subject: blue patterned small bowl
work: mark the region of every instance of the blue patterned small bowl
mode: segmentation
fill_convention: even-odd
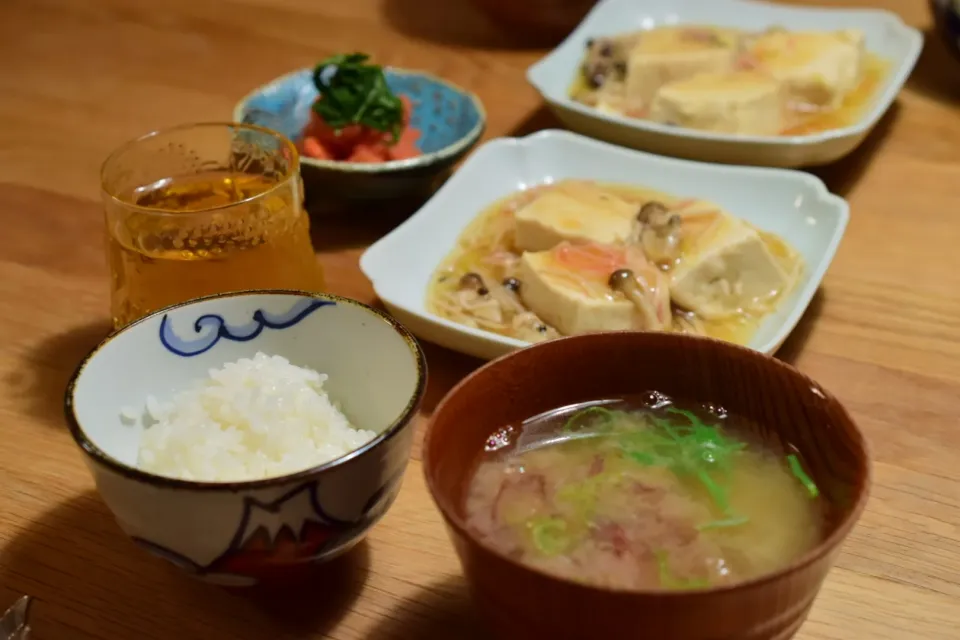
[[[960,0],[929,0],[937,29],[941,37],[953,55],[960,59]]]
[[[422,132],[417,144],[423,155],[410,159],[374,164],[327,161],[301,157],[302,171],[308,198],[312,201],[325,201],[329,204],[367,202],[388,199],[427,196],[446,177],[453,165],[475,145],[484,131],[486,117],[481,101],[474,94],[426,73],[386,67],[385,73],[388,84],[395,94],[408,96],[414,105],[410,123]],[[264,126],[280,132],[296,142],[300,140],[318,93],[313,82],[311,69],[302,69],[277,78],[247,95],[235,107],[233,120]]]
[[[423,352],[410,333],[384,313],[343,297],[294,291],[264,290],[221,294],[192,300],[157,311],[110,335],[85,358],[67,387],[65,403],[66,422],[83,453],[101,496],[123,530],[141,547],[200,579],[230,587],[283,582],[299,576],[303,569],[349,551],[383,515],[397,496],[410,453],[415,427],[414,418],[424,393],[427,373]],[[163,402],[225,363],[254,356],[258,352],[286,357],[291,363],[330,375],[324,387],[354,426],[376,432],[374,439],[334,460],[286,475],[238,482],[210,482],[164,477],[138,468],[140,438],[147,419],[141,415],[148,394]]]

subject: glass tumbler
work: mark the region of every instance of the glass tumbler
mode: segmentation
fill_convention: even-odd
[[[294,289],[317,291],[324,287],[323,275],[311,245],[308,216],[302,205],[302,182],[299,175],[299,156],[293,143],[278,133],[252,125],[232,123],[189,124],[148,134],[119,147],[105,162],[100,173],[105,211],[106,244],[111,282],[111,304],[114,327],[119,328],[159,308],[201,296],[245,289]]]

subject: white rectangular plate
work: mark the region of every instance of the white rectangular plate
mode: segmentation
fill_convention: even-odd
[[[805,257],[805,276],[794,290],[762,324],[748,347],[770,354],[780,346],[803,314],[834,256],[849,218],[848,204],[841,198],[828,192],[822,181],[808,174],[789,170],[707,164],[663,157],[606,144],[573,133],[551,130],[520,138],[502,138],[483,144],[418,212],[363,253],[359,265],[388,309],[420,338],[481,358],[494,358],[530,343],[458,324],[430,313],[425,306],[430,278],[468,224],[490,204],[522,189],[571,177],[645,186],[683,197],[696,197],[711,200],[761,229],[781,235]]]
[[[560,119],[571,129],[596,138],[657,153],[707,161],[767,166],[790,167],[820,165],[839,159],[854,150],[874,127],[893,102],[913,69],[922,47],[923,39],[919,31],[906,25],[894,14],[883,10],[818,8],[777,5],[751,0],[601,0],[561,45],[528,69],[527,78]],[[868,50],[890,61],[891,69],[872,106],[856,124],[835,130],[800,136],[741,136],[700,131],[663,125],[644,120],[602,113],[570,99],[568,93],[589,38],[676,24],[702,24],[757,30],[776,25],[792,30],[833,30],[856,28],[864,31]]]

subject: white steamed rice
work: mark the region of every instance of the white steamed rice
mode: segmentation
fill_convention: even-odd
[[[325,374],[291,364],[286,358],[258,353],[252,359],[244,358],[209,371],[209,376],[174,396],[170,402],[159,402],[153,395],[146,398],[146,425],[140,443],[138,466],[145,471],[175,478],[206,481],[244,481],[278,476],[303,470],[337,458],[363,445],[375,436],[374,432],[353,427],[324,391]]]

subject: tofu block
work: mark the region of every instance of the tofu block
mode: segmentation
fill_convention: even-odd
[[[770,74],[784,85],[785,97],[789,102],[830,108],[839,106],[845,96],[858,85],[862,78],[865,49],[863,32],[853,29],[833,32],[802,31],[798,32],[776,31],[765,33],[752,40],[746,50],[748,56],[759,69]]]
[[[520,293],[524,304],[534,313],[564,335],[570,335],[611,330],[629,330],[635,328],[637,311],[633,303],[613,295],[603,282],[606,278],[602,276],[591,280],[587,275],[587,291],[566,280],[552,275],[558,270],[550,252],[527,252],[522,255],[519,272],[519,277],[522,283]]]
[[[521,251],[545,251],[564,241],[576,244],[591,242],[606,244],[622,243],[630,237],[637,207],[587,181],[564,181],[557,184],[516,212],[515,242]]]
[[[664,27],[642,33],[627,58],[626,89],[626,100],[631,110],[642,110],[648,108],[657,92],[665,85],[678,80],[684,80],[703,73],[719,73],[733,69],[739,33],[734,30],[704,27]]]
[[[780,83],[766,74],[755,71],[735,71],[716,74],[701,74],[685,80],[676,81],[663,86],[654,97],[650,113],[650,119],[657,122],[713,132],[760,135],[777,135],[784,127],[784,101]]]
[[[757,230],[737,218],[728,215],[722,224],[716,226],[711,232],[704,234],[688,249],[671,275],[671,292],[674,302],[706,319],[719,320],[760,308],[768,301],[789,286],[790,278],[773,255]]]

